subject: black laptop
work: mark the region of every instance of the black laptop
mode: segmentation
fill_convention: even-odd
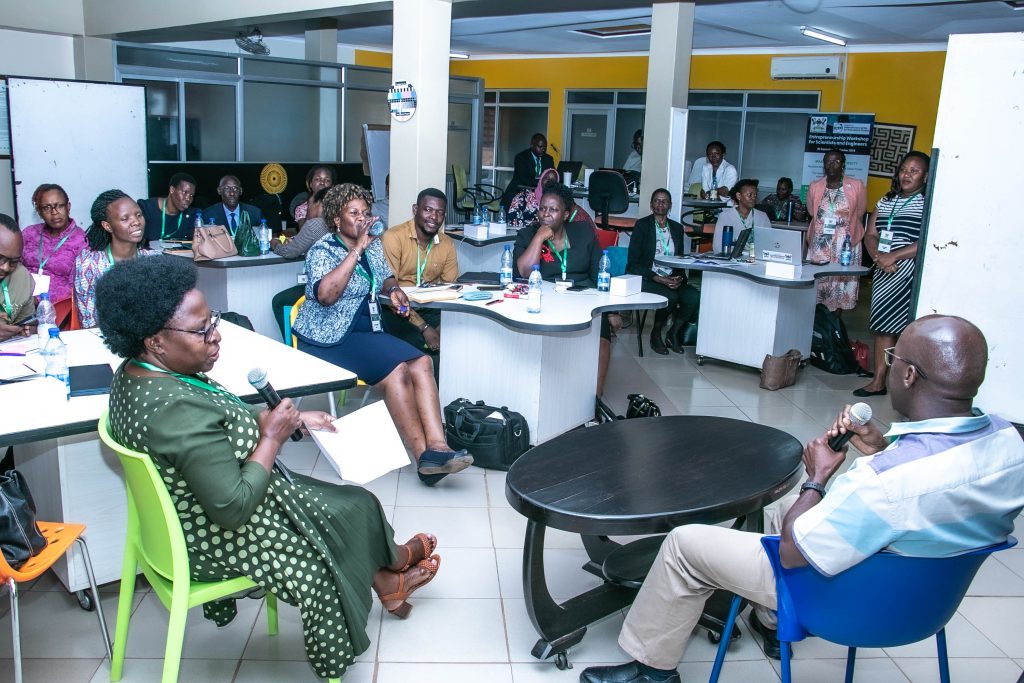
[[[728,253],[714,254],[700,254],[697,258],[705,259],[726,261],[735,259],[741,256],[750,237],[753,229],[748,228],[741,231]]]

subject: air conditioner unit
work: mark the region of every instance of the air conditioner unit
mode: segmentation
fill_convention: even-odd
[[[771,79],[776,80],[792,80],[819,79],[830,80],[842,78],[843,62],[841,56],[811,56],[809,57],[774,57],[771,62]]]

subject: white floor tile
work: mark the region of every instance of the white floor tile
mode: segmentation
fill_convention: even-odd
[[[707,406],[734,406],[735,404],[718,389],[713,387],[683,388],[666,387],[664,391],[666,395],[677,407],[681,414],[689,414]]]
[[[50,683],[56,681],[63,683],[87,683],[91,680],[101,664],[101,659],[30,659],[24,658],[22,662],[23,666],[23,680],[27,683]],[[14,680],[13,668],[14,664],[13,659],[0,659],[0,683],[8,683]],[[110,678],[103,678],[104,683]]]
[[[306,662],[306,657],[299,609],[278,601],[279,633],[271,636],[266,629],[266,605],[262,605],[241,659]],[[366,632],[371,641],[369,648],[357,657],[357,661],[374,661],[376,656],[382,609],[379,602],[375,599],[368,618]]]
[[[1006,566],[1018,576],[1024,577],[1024,549],[1019,549],[1019,546],[1014,548],[994,554],[992,558]],[[1017,526],[1015,520],[1015,527]]]
[[[499,587],[495,550],[491,548],[447,548],[439,546],[436,551],[443,558],[440,571],[427,587],[423,589],[422,596],[438,599],[451,598],[489,598],[496,599],[501,597]]]
[[[485,482],[489,507],[509,507],[505,492],[505,484],[507,476],[507,472],[498,470],[487,470],[486,475]]]
[[[488,502],[484,476],[471,474],[466,471],[446,477],[434,487],[429,487],[423,484],[415,472],[402,472],[398,479],[396,504],[401,506],[422,507],[441,506],[451,508],[471,507],[476,508],[487,508]]]
[[[291,662],[248,660],[242,662],[233,683],[280,683],[284,681],[291,683],[323,683],[324,679],[318,678],[309,664],[305,662]],[[358,663],[347,669],[342,680],[346,683],[372,683],[374,667],[373,663]],[[179,680],[184,681],[189,679],[182,678]],[[203,679],[190,679],[198,681]]]
[[[499,508],[494,506],[490,510],[490,519],[495,548],[523,548],[527,519],[510,507]],[[547,527],[545,531],[545,548],[582,548],[583,544],[579,535]]]
[[[178,681],[202,681],[206,683],[232,683],[237,665],[237,661],[226,659],[190,659],[182,658],[179,667]],[[138,659],[128,658],[124,661],[122,683],[151,683],[161,680],[164,662],[163,657]],[[110,662],[104,659],[89,683],[108,683],[110,674]],[[61,678],[39,679],[59,682]],[[34,680],[26,676],[26,681]]]
[[[19,595],[19,601],[22,656],[27,659],[52,657],[69,658],[101,658],[106,654],[98,622],[94,613],[82,610],[75,596],[64,591],[30,591]],[[8,612],[0,620],[0,657],[8,658],[12,657],[11,632],[11,620]],[[114,594],[102,594],[101,600],[110,633],[112,639],[118,599]],[[143,594],[135,594],[135,602],[142,598]],[[5,594],[3,601],[9,600]]]
[[[433,533],[446,548],[459,547],[469,547],[486,548],[493,547],[487,508],[408,507],[396,506],[394,519],[395,537],[402,542],[419,532]]]
[[[299,442],[287,441],[283,446],[278,457],[289,469],[305,474],[310,474],[317,462],[320,452],[315,442],[309,436]]]
[[[383,622],[379,653],[379,662],[436,662],[459,663],[467,662],[508,663],[508,651],[501,611],[501,601],[482,599],[417,599],[418,595],[414,597],[415,607],[409,619],[401,620],[386,614]]]
[[[997,559],[990,558],[980,568],[966,594],[973,597],[1024,596],[1024,578],[1015,573],[1008,567]],[[994,558],[1000,558],[997,553]]]
[[[379,667],[375,683],[407,683],[411,681],[435,681],[447,683],[479,683],[483,681],[490,683],[513,683],[512,670],[510,664],[472,664],[382,663]]]
[[[581,642],[569,649],[569,658],[571,662],[601,662],[620,663],[631,659],[618,647],[617,640],[624,618],[620,612],[616,612],[603,620],[589,626]],[[508,633],[508,644],[511,661],[525,663],[538,661],[530,654],[539,636],[529,619],[524,600],[504,599],[505,621]]]
[[[984,634],[959,613],[954,615],[946,627],[947,645],[948,653],[951,658],[972,658],[1001,657],[1005,655]],[[935,638],[929,638],[922,641],[895,648],[884,648],[885,654],[893,658],[934,658],[937,651]]]
[[[765,656],[761,648],[759,637],[755,637],[742,617],[738,621],[742,637],[731,640],[725,661],[765,660]],[[707,630],[698,626],[694,631],[684,651],[681,661],[685,663],[690,662],[713,662],[717,655],[719,644],[709,642]]]
[[[1004,658],[992,659],[971,658],[967,659],[950,657],[949,663],[951,681],[984,681],[1013,683],[1021,673],[1021,667],[1012,660]],[[939,679],[938,661],[936,657],[929,658],[894,658],[893,660],[907,678],[913,683],[931,683]]]
[[[767,660],[730,661],[728,658],[723,665],[718,683],[779,683],[779,676]],[[684,663],[677,668],[683,681],[701,681],[708,680],[713,666],[711,662],[701,662],[697,663]]]
[[[603,583],[601,579],[581,568],[589,559],[583,548],[571,549],[550,548],[545,551],[544,560],[548,591],[556,601],[563,601],[582,593]],[[523,588],[522,551],[518,549],[506,549],[500,548],[495,550],[498,560],[498,568],[502,597],[507,598],[523,598]]]
[[[511,667],[515,683],[578,683],[580,674],[587,666],[602,665],[612,665],[622,663],[622,661],[592,662],[585,662],[575,659],[571,660],[572,668],[564,670],[557,669],[553,659],[541,662],[535,659],[530,663],[513,663]]]
[[[987,638],[1010,657],[1024,658],[1024,640],[1021,636],[1024,632],[1024,598],[983,598],[967,597],[961,604],[958,611]]]
[[[846,661],[845,657],[841,659],[793,659],[791,671],[793,681],[838,682],[844,680]],[[890,658],[861,658],[858,653],[854,676],[854,683],[908,683],[908,679]],[[775,671],[780,671],[780,661],[769,660]]]

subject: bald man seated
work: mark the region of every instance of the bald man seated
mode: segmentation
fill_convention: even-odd
[[[888,391],[893,407],[909,421],[894,423],[884,435],[873,422],[859,427],[850,420],[848,405],[823,435],[807,444],[803,456],[807,478],[782,520],[780,545],[782,565],[789,567],[810,565],[825,575],[834,576],[884,549],[907,556],[948,557],[1003,542],[1013,529],[1013,522],[1024,505],[1024,443],[1011,423],[977,409],[971,404],[985,376],[988,346],[981,330],[963,318],[932,315],[910,324],[894,348],[885,350],[889,364]],[[776,600],[775,579],[758,534],[714,526],[690,525],[677,528],[667,536],[619,634],[619,645],[634,661],[618,666],[588,668],[579,676],[582,683],[637,683],[681,681],[676,668],[711,591],[723,587],[755,603],[750,626],[764,637],[766,654],[778,656],[778,641],[774,632]],[[829,437],[852,431],[851,444],[863,454],[826,489],[848,455],[828,447]]]
[[[223,201],[205,209],[203,215],[205,224],[211,222],[217,225],[226,226],[234,237],[240,225],[247,224],[255,228],[259,226],[263,216],[261,210],[257,207],[240,201],[243,193],[243,188],[237,177],[230,175],[225,175],[220,180],[217,187],[217,192]]]

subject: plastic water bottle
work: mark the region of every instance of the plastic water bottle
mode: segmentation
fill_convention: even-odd
[[[490,212],[486,205],[482,207],[481,214],[481,221],[484,225],[488,225],[491,221]]]
[[[482,224],[483,220],[482,214],[479,206],[475,206],[472,215],[471,221],[473,225],[478,225]]]
[[[529,277],[529,286],[527,304],[527,309],[529,313],[540,313],[542,302],[542,279],[539,265],[535,264]]]
[[[511,245],[506,244],[502,253],[500,262],[499,279],[499,284],[504,288],[511,284],[513,280],[513,258]]]
[[[195,216],[194,227],[198,229],[203,227],[203,217],[201,212],[197,212]],[[211,222],[212,224],[212,219]]]
[[[847,234],[842,244],[840,255],[840,265],[845,267],[851,265],[852,259],[852,247],[849,234]]]
[[[507,217],[506,212],[503,206],[499,208],[497,222],[501,224],[507,224]]]
[[[749,236],[748,241],[746,247],[747,253],[747,257],[752,260],[756,260],[756,249],[754,239],[754,234],[752,230]]]
[[[733,226],[724,226],[722,233],[722,254],[729,254],[731,250],[733,241]]]
[[[56,322],[56,313],[54,307],[50,301],[48,292],[45,292],[40,295],[40,300],[36,308],[37,326],[37,332],[39,343],[39,349],[42,350],[49,339],[49,329],[57,329]]]
[[[59,329],[52,327],[49,331],[48,340],[40,353],[45,361],[45,377],[55,377],[69,387],[69,374],[67,360],[67,348],[59,336]]]
[[[605,249],[599,261],[597,279],[597,289],[602,292],[608,292],[610,289],[610,260],[607,249]]]
[[[271,231],[267,224],[266,219],[261,219],[260,225],[258,231],[259,246],[261,255],[267,255],[270,251],[270,247]]]

